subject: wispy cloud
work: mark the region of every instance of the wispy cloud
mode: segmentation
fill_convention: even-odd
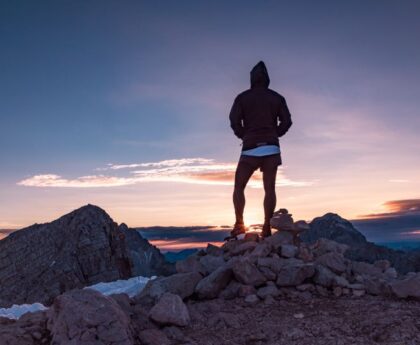
[[[164,182],[189,183],[207,185],[233,185],[236,167],[236,163],[229,163],[217,162],[213,159],[199,158],[185,158],[181,159],[177,159],[143,163],[123,164],[109,164],[107,168],[101,168],[108,170],[124,170],[125,175],[119,176],[105,175],[101,174],[97,175],[90,175],[73,178],[67,178],[54,174],[49,174],[35,175],[20,181],[17,184],[21,186],[34,187],[88,188],[117,187],[131,185],[146,182]],[[314,181],[295,181],[286,177],[281,169],[279,169],[276,182],[278,186],[302,187],[312,185]],[[248,185],[252,188],[263,188],[262,175],[257,169]],[[136,169],[140,167],[144,169]]]

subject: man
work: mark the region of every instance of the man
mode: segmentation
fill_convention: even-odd
[[[283,136],[292,125],[291,116],[284,97],[268,88],[270,81],[266,67],[262,60],[250,71],[251,88],[239,94],[235,99],[229,115],[230,125],[236,136],[242,140],[242,149],[235,175],[235,183],[233,195],[233,201],[235,210],[236,222],[231,233],[232,237],[247,231],[243,219],[243,215],[245,204],[245,198],[244,191],[247,184],[254,171],[258,168],[262,171],[265,194],[264,201],[264,214],[265,218],[261,236],[266,237],[271,235],[270,219],[273,215],[276,204],[275,184],[278,165],[282,164],[279,141],[279,137]]]

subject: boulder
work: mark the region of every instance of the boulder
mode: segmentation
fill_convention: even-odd
[[[138,295],[134,297],[134,302],[142,304],[143,303],[148,304],[153,303],[165,293],[168,292],[179,295],[183,299],[191,296],[194,292],[197,284],[202,279],[202,275],[197,272],[190,272],[188,273],[179,273],[166,277],[159,277],[148,282],[142,291]]]
[[[247,241],[243,243],[242,243],[230,250],[231,255],[232,255],[236,256],[244,254],[246,252],[254,250],[257,245],[258,245],[256,242],[252,241]]]
[[[324,254],[316,258],[315,263],[322,265],[328,268],[334,272],[338,274],[342,273],[346,271],[346,262],[343,256],[340,254],[336,252],[331,252]]]
[[[207,246],[206,251],[207,254],[209,255],[218,256],[222,256],[223,254],[223,249],[219,247],[209,243]]]
[[[390,283],[390,288],[394,295],[400,298],[404,298],[411,297],[418,299],[420,299],[420,273],[410,275],[406,278],[401,280],[396,280]]]
[[[227,300],[232,299],[238,296],[240,287],[241,287],[241,284],[234,280],[233,279],[219,295],[219,297],[220,297]]]
[[[194,255],[190,255],[186,259],[177,261],[176,264],[176,269],[178,273],[185,273],[196,272],[201,274],[204,275],[207,273],[206,267],[200,262],[200,257]]]
[[[302,284],[305,280],[312,277],[315,273],[315,269],[313,264],[297,264],[293,265],[286,265],[278,272],[276,284],[279,286],[294,286]]]
[[[219,256],[207,255],[200,258],[200,263],[204,268],[206,272],[206,274],[208,274],[214,271],[225,263],[223,256]]]
[[[260,272],[265,276],[266,280],[271,281],[275,281],[277,277],[276,273],[273,272],[270,268],[266,267],[259,267]]]
[[[278,231],[271,236],[270,236],[264,239],[263,243],[268,243],[272,248],[272,249],[277,251],[282,244],[290,244],[292,245],[294,243],[293,236],[290,232],[284,231]]]
[[[229,263],[227,263],[220,267],[204,278],[196,285],[195,290],[199,298],[204,299],[209,299],[216,298],[223,289],[227,286],[230,281],[232,277],[232,269]]]
[[[258,269],[256,266],[247,260],[241,260],[236,262],[236,263],[232,268],[233,274],[237,281],[246,285],[259,286],[265,283],[267,279]]]
[[[330,287],[334,284],[336,275],[330,270],[327,268],[321,265],[316,265],[315,268],[316,272],[313,281],[318,285],[324,287]]]
[[[133,330],[131,329],[129,317],[124,313],[116,302],[111,298],[91,289],[85,289],[81,290],[73,290],[65,293],[56,298],[51,308],[47,311],[48,319],[47,327],[51,334],[51,344],[68,344],[89,345],[95,343],[107,344],[130,345],[134,344],[133,337]]]
[[[351,267],[353,274],[358,275],[356,274],[363,275],[374,276],[378,277],[382,277],[382,269],[378,268],[372,264],[361,262],[353,261],[351,265]]]
[[[280,246],[280,250],[281,256],[288,258],[293,258],[297,255],[298,251],[298,249],[296,246],[289,244],[283,244]]]
[[[265,257],[269,255],[271,251],[271,246],[267,243],[264,242],[257,245],[250,254],[250,256],[257,257]]]
[[[349,246],[344,244],[339,243],[325,238],[319,238],[311,247],[312,253],[316,256],[320,256],[325,254],[327,253],[334,252],[343,255],[349,248]]]
[[[375,261],[373,265],[377,268],[384,272],[391,267],[391,265],[389,261],[384,259],[380,260]]]
[[[161,297],[156,305],[150,310],[149,314],[149,318],[160,325],[173,325],[182,327],[187,326],[190,322],[190,316],[188,310],[181,297],[177,295],[169,293],[164,293]]]

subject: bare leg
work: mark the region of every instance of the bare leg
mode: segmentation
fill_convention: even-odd
[[[254,168],[250,165],[243,162],[239,162],[236,170],[235,177],[235,183],[233,195],[233,200],[235,211],[236,223],[243,223],[243,216],[245,204],[245,196],[244,191],[247,184],[249,180],[256,168]]]
[[[263,181],[265,193],[264,202],[264,212],[265,216],[264,225],[269,226],[271,217],[272,218],[276,205],[276,197],[275,186],[277,170],[277,165],[263,171]]]

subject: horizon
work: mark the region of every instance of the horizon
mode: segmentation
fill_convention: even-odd
[[[420,240],[420,173],[418,100],[420,96],[420,46],[418,42],[420,2],[410,1],[398,4],[392,1],[339,3],[332,1],[285,4],[272,1],[257,5],[250,1],[241,2],[241,12],[236,11],[238,4],[216,1],[209,4],[191,2],[158,4],[129,1],[123,6],[110,1],[92,2],[74,1],[69,3],[21,1],[2,4],[0,14],[0,38],[4,52],[0,57],[2,76],[0,83],[0,229],[19,229],[35,223],[49,222],[87,203],[100,205],[119,223],[125,222],[131,227],[152,226],[233,225],[235,219],[232,199],[234,174],[241,147],[229,126],[228,115],[235,96],[249,87],[249,71],[260,59],[266,63],[271,82],[270,87],[286,97],[294,125],[280,141],[283,163],[277,174],[277,208],[287,208],[296,219],[310,220],[331,211],[362,225],[376,237]],[[245,224],[263,223],[263,192],[261,172],[256,171],[246,189]]]

